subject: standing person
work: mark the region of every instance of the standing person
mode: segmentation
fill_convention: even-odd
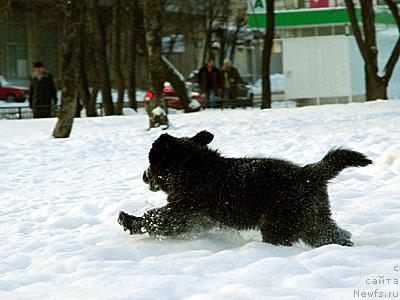
[[[33,63],[33,73],[30,79],[30,84],[29,101],[30,107],[33,111],[33,118],[48,118],[52,117],[52,106],[57,104],[57,93],[54,82],[53,75],[48,72],[44,67],[42,62],[37,61]]]
[[[221,71],[221,87],[223,91],[222,95],[223,95],[224,106],[225,108],[229,107],[233,105],[237,102],[238,90],[238,85],[240,82],[240,76],[238,70],[232,66],[230,60],[226,57],[223,62],[223,67]]]
[[[216,108],[216,102],[218,90],[220,82],[220,74],[218,68],[215,67],[215,61],[213,58],[209,58],[206,65],[202,67],[199,71],[199,81],[201,92],[205,94],[207,107]]]

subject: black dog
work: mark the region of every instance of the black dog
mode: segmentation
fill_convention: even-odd
[[[373,162],[361,153],[345,149],[336,149],[329,151],[321,161],[301,167],[289,161],[267,158],[224,158],[217,152],[206,147],[213,140],[213,135],[205,130],[190,138],[177,138],[163,133],[153,144],[149,154],[150,167],[143,173],[143,181],[149,185],[151,191],[163,190],[168,196],[166,206],[148,211],[143,217],[137,217],[121,212],[118,221],[130,234],[147,232],[152,236],[174,236],[199,228],[210,228],[216,225],[226,226],[238,229],[260,229],[263,241],[272,244],[289,246],[300,239],[314,247],[335,243],[340,245],[351,246],[350,233],[342,229],[332,220],[327,190],[327,183],[346,167],[357,167],[369,165]]]

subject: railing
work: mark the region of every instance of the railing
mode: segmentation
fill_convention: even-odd
[[[24,106],[20,105],[22,106],[0,106],[0,119],[12,120],[15,119],[29,119],[33,118],[33,113],[29,106],[28,105]],[[101,103],[97,103],[96,106],[96,111],[99,117],[100,116],[105,116],[103,104]],[[61,106],[62,105],[57,105],[52,107],[51,112],[52,110],[52,116],[57,116],[59,113]],[[139,108],[143,107],[143,102],[137,102],[138,108]],[[129,107],[128,103],[124,103],[124,108],[125,108]]]
[[[30,109],[28,105],[24,106],[20,105],[21,106],[0,106],[0,119],[12,120],[15,119],[29,119],[33,118],[33,113],[31,109]],[[240,100],[230,102],[230,106],[235,107],[244,107],[242,108],[253,106],[259,106],[261,101],[260,97],[254,97],[253,102],[251,103]],[[105,116],[104,108],[102,103],[96,103],[96,109],[98,116]],[[60,105],[57,105],[52,108],[52,116],[57,116],[59,112],[61,107]],[[225,109],[223,101],[219,98],[216,102],[218,108]],[[137,108],[144,108],[144,102],[137,102]],[[128,108],[129,104],[124,102],[124,108]],[[272,99],[275,100],[282,100],[280,99]]]
[[[0,107],[0,119],[28,119],[33,118],[33,115],[31,109],[27,106],[21,106],[15,107],[8,106],[4,107]]]

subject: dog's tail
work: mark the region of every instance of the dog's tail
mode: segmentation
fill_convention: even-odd
[[[369,159],[362,153],[346,149],[341,148],[337,148],[329,151],[322,160],[318,162],[313,164],[309,164],[303,167],[303,170],[307,173],[307,177],[313,180],[320,180],[327,181],[335,177],[344,169],[348,167],[363,167],[373,163],[370,159]]]

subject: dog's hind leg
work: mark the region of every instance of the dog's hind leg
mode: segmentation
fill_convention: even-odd
[[[318,247],[329,244],[336,244],[344,246],[352,246],[353,244],[351,240],[351,233],[348,231],[340,228],[333,220],[329,219],[317,223],[313,225],[310,224],[304,233],[302,237],[303,241],[314,247]]]

